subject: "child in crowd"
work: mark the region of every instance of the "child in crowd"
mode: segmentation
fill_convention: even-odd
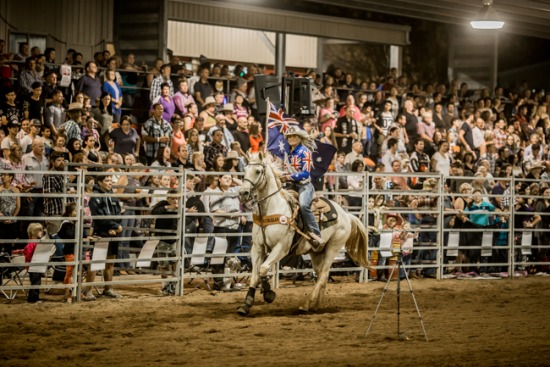
[[[44,235],[44,229],[41,223],[30,223],[27,229],[27,233],[30,241],[26,246],[23,251],[25,258],[25,262],[30,263],[35,251],[38,244],[37,241],[32,241],[42,238]],[[28,292],[27,303],[35,303],[40,302],[39,295],[39,289],[30,289]],[[41,285],[41,273],[29,272],[29,276],[30,280],[32,286]]]
[[[63,242],[63,254],[66,262],[73,262],[75,259],[75,241],[74,243],[75,235],[75,222],[74,220],[77,214],[76,203],[67,204],[63,215],[66,219],[62,221],[59,231],[57,233],[58,238],[62,240],[73,240],[72,242]],[[64,281],[64,284],[71,284],[75,265],[67,265]],[[70,288],[65,289],[65,302],[70,303],[72,302],[72,293]]]

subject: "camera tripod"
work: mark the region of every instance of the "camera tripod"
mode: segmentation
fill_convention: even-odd
[[[400,325],[400,301],[401,279],[401,270],[404,266],[403,262],[401,249],[394,249],[394,255],[397,251],[397,261],[392,267],[385,286],[382,293],[381,297],[370,322],[368,329],[366,332],[365,337],[367,337],[370,331],[382,302],[390,284],[394,271],[398,271],[397,284],[397,340],[409,340],[405,334],[401,332]],[[403,271],[406,280],[417,312],[424,336],[427,342],[429,342],[420,312],[412,287],[410,280],[406,271]]]

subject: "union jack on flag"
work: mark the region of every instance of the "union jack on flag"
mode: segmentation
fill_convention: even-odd
[[[285,134],[289,127],[293,125],[297,126],[300,124],[296,120],[290,117],[286,117],[282,109],[276,107],[273,103],[269,102],[269,108],[270,106],[268,117],[268,123],[267,125],[268,129],[279,127],[279,133]]]

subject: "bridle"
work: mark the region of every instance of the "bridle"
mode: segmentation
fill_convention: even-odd
[[[259,178],[254,182],[246,177],[242,180],[251,183],[252,188],[256,193],[267,185],[266,175],[265,170],[266,172],[266,165],[264,161],[260,163],[249,163],[248,166],[261,166],[263,169]],[[256,197],[252,195],[252,200],[257,203],[264,201],[278,193],[281,189],[280,186],[277,190],[272,193],[261,199],[256,199]],[[263,180],[263,185],[259,186],[262,182]]]

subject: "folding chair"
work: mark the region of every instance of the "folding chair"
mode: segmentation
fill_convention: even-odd
[[[196,237],[190,263],[191,265],[187,272],[195,272],[197,276],[207,272],[212,273],[212,268],[205,266],[206,262],[210,265],[223,265],[225,260],[225,255],[227,251],[227,239],[220,237],[215,237],[215,245],[209,262],[208,263],[205,257],[208,237]],[[208,290],[212,290],[207,278],[203,278],[203,279]],[[193,278],[191,278],[188,284],[192,282]]]
[[[0,263],[5,264],[10,264],[10,266],[0,268],[0,290],[5,297],[10,300],[15,298],[19,290],[9,289],[7,294],[4,287],[19,286],[23,286],[23,278],[26,270],[24,266],[17,266],[16,264],[25,262],[24,256],[19,255],[11,256],[6,253],[2,253],[0,256]],[[25,290],[22,291],[25,293]]]

